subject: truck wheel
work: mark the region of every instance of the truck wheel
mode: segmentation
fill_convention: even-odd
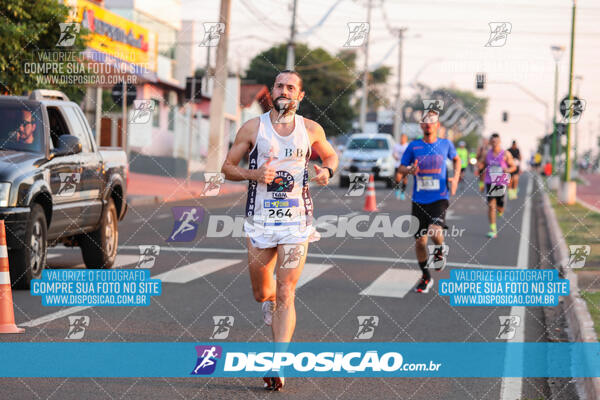
[[[117,254],[118,238],[117,215],[115,204],[113,200],[109,199],[107,205],[103,211],[101,219],[100,227],[95,231],[80,235],[79,241],[85,265],[90,269],[107,269],[113,266]]]
[[[386,178],[386,186],[388,189],[393,188],[396,184],[395,179],[393,178]]]
[[[38,204],[34,204],[31,208],[31,212],[23,241],[23,247],[18,249],[14,249],[9,252],[9,262],[12,287],[16,289],[29,289],[31,280],[41,278],[42,272],[46,264],[47,244],[47,228],[46,217],[42,206]]]

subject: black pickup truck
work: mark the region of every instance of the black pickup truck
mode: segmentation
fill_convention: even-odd
[[[81,248],[83,259],[88,268],[112,268],[117,252],[118,238],[118,221],[123,219],[127,208],[126,197],[128,166],[126,152],[116,148],[98,148],[88,123],[80,108],[59,91],[36,90],[29,97],[13,96],[0,96],[0,217],[5,224],[12,287],[25,289],[29,287],[31,279],[40,278],[46,263],[47,248],[60,243]]]

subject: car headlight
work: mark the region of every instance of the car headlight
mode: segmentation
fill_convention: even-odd
[[[0,207],[7,207],[8,205],[9,197],[10,193],[11,183],[0,183]]]
[[[345,157],[342,157],[342,164],[350,164],[352,162],[352,158],[347,156],[343,156]]]

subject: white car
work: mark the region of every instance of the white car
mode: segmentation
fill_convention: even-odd
[[[353,134],[350,138],[342,154],[340,166],[340,187],[346,187],[349,185],[350,173],[366,172],[374,175],[375,180],[385,181],[389,189],[395,185],[395,160],[393,156],[393,150],[394,142],[392,136],[388,134],[362,134]]]

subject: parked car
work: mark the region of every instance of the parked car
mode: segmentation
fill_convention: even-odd
[[[85,265],[89,268],[112,268],[117,252],[118,238],[118,221],[124,218],[127,207],[126,199],[128,166],[126,153],[118,148],[98,147],[83,112],[60,91],[35,90],[29,98],[17,96],[0,96],[0,206],[0,216],[5,222],[11,282],[15,288],[28,288],[32,279],[40,278],[46,263],[47,248],[59,243],[80,247]]]
[[[395,160],[393,156],[393,138],[387,134],[367,134],[362,133],[351,135],[345,148],[342,154],[340,166],[340,187],[346,187],[349,185],[350,173],[365,172],[373,174],[375,180],[386,182],[388,188],[394,187],[395,181]]]

